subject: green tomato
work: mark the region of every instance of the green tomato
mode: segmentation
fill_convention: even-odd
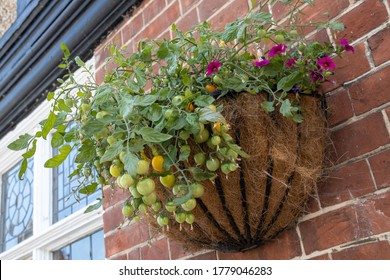
[[[135,215],[133,218],[133,219],[135,222],[139,222],[140,218],[140,216],[139,215]]]
[[[203,165],[206,161],[206,155],[204,153],[200,152],[194,155],[194,160],[197,165]]]
[[[229,168],[229,163],[223,163],[221,166],[221,170],[223,173],[227,175],[227,174],[231,172]]]
[[[209,134],[208,128],[207,130],[206,128],[202,130],[198,133],[200,134],[195,135],[194,138],[195,142],[199,143],[203,143],[207,141],[209,137],[210,132]]]
[[[99,178],[98,176],[97,183],[103,185],[106,183],[104,177],[100,176]]]
[[[191,183],[190,189],[191,187],[192,194],[194,198],[198,198],[202,196],[204,193],[204,186],[202,184],[198,183],[193,183],[192,185]]]
[[[133,206],[128,204],[125,204],[122,209],[122,213],[124,217],[128,218],[132,216],[134,212],[134,210],[135,210]]]
[[[145,178],[137,183],[137,190],[140,194],[144,196],[148,195],[154,191],[155,189],[155,184],[153,180],[149,178]]]
[[[175,176],[173,174],[169,174],[165,176],[161,176],[159,179],[162,185],[168,188],[174,187],[173,186],[175,182]]]
[[[216,146],[218,146],[221,142],[221,138],[218,136],[213,136],[211,139],[211,143]]]
[[[189,136],[190,138],[190,133],[188,131],[184,131],[184,130],[180,132],[179,135],[180,138],[185,141],[188,140]]]
[[[152,209],[156,212],[158,212],[161,208],[162,204],[161,206],[161,202],[157,201],[151,205]]]
[[[134,186],[135,181],[134,180],[131,175],[130,175],[126,173],[119,178],[119,182],[120,186],[122,186],[124,188],[128,188]]]
[[[265,29],[262,29],[258,30],[257,34],[260,38],[264,38],[267,34],[267,30]]]
[[[66,98],[64,101],[65,105],[70,108],[71,107],[73,106],[73,100],[70,98]]]
[[[220,76],[216,75],[213,77],[213,81],[214,83],[220,85],[218,84],[222,84],[222,78]]]
[[[185,97],[189,97],[192,96],[192,93],[190,89],[188,88],[186,88],[185,93]]]
[[[169,218],[168,217],[164,215],[159,215],[161,216],[158,216],[157,220],[158,224],[162,227],[168,225],[169,221]]]
[[[115,165],[117,164],[112,164],[110,167],[110,172],[111,176],[115,177],[119,177],[120,176],[122,171],[123,171],[123,164]]]
[[[105,111],[99,111],[96,115],[96,119],[101,119],[107,115],[109,115],[109,113]]]
[[[145,160],[139,160],[138,162],[138,166],[137,173],[141,175],[147,174],[149,171],[150,165],[149,161]]]
[[[285,39],[283,35],[281,34],[277,34],[275,37],[275,41],[279,43],[282,43],[284,40]]]
[[[141,198],[142,196],[138,191],[136,187],[130,187],[130,193],[131,193],[133,198]]]
[[[81,106],[81,110],[84,112],[86,112],[90,110],[91,108],[91,104],[89,103],[83,103]]]
[[[117,142],[117,139],[113,136],[111,135],[107,137],[107,143],[110,145],[115,144],[113,143]]]
[[[142,196],[142,200],[146,205],[150,206],[156,202],[157,198],[157,196],[155,192],[151,192],[150,194]]]
[[[175,205],[167,204],[166,203],[165,208],[167,211],[172,213],[176,211],[177,207]]]
[[[195,198],[191,198],[189,199],[185,202],[181,204],[181,207],[184,208],[182,209],[186,211],[190,211],[192,210],[196,207],[197,203]]]
[[[294,38],[298,36],[298,33],[296,29],[294,29],[290,31],[290,36]]]
[[[176,222],[180,223],[180,224],[185,222],[186,218],[186,213],[184,212],[178,212],[180,213],[176,213],[175,218]]]
[[[186,213],[186,223],[191,224],[194,222],[195,218],[195,216],[191,213]]]
[[[228,167],[231,172],[233,172],[237,170],[238,169],[238,165],[234,163],[229,163],[229,166]]]
[[[146,213],[148,209],[148,206],[146,204],[142,203],[140,203],[138,207],[138,210],[143,213]]]
[[[211,157],[210,159],[206,161],[206,165],[207,169],[211,171],[215,171],[219,168],[220,164],[219,160],[216,158]]]
[[[173,113],[173,109],[167,109],[164,113],[165,120],[166,119],[170,119],[172,117]]]

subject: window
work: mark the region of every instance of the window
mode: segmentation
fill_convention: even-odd
[[[20,166],[20,163],[11,168],[9,171],[2,175],[1,209],[2,225],[0,228],[1,242],[1,252],[9,249],[32,235],[33,231],[33,167],[33,160],[30,160],[29,168],[26,171],[24,178],[22,181],[18,179],[18,174]]]
[[[103,238],[103,231],[101,230],[90,235],[76,241],[54,252],[54,259],[59,260],[100,260],[104,259],[105,249],[104,251],[104,246],[101,241]]]
[[[18,124],[16,128],[0,140],[0,208],[1,212],[0,221],[0,259],[76,259],[80,258],[93,259],[104,259],[104,240],[102,228],[103,224],[102,216],[103,210],[99,209],[90,213],[84,214],[84,209],[95,200],[99,194],[87,197],[81,197],[80,205],[69,190],[79,182],[66,179],[72,167],[72,161],[69,160],[55,170],[44,168],[44,164],[47,159],[51,158],[54,152],[50,145],[50,141],[37,141],[35,158],[29,161],[28,170],[23,181],[18,181],[20,155],[7,149],[8,144],[17,139],[19,135],[26,133],[34,134],[41,120],[47,117],[50,107],[50,103],[44,102],[32,112],[30,116]],[[81,71],[77,71],[75,75],[76,79],[83,79]]]

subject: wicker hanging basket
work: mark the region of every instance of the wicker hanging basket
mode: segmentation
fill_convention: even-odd
[[[227,176],[220,172],[214,182],[206,181],[204,195],[197,200],[198,204],[193,211],[197,221],[192,226],[186,225],[180,226],[176,223],[172,222],[168,231],[164,231],[169,237],[183,243],[189,248],[195,249],[206,248],[224,251],[244,251],[258,246],[266,241],[274,238],[281,232],[295,222],[297,218],[302,212],[306,202],[312,192],[321,173],[324,156],[326,134],[323,110],[319,99],[311,96],[301,96],[302,113],[304,121],[299,124],[283,116],[279,112],[267,113],[260,108],[260,104],[267,97],[263,95],[241,94],[222,98],[224,116],[231,125],[235,140],[250,157],[241,160],[239,169]],[[166,193],[159,193],[159,196],[166,197]]]

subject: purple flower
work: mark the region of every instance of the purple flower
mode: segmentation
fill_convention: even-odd
[[[265,59],[264,59],[260,61],[255,61],[254,64],[256,67],[262,67],[269,64],[270,62],[269,60]]]
[[[325,57],[317,59],[318,65],[322,68],[326,70],[331,69],[335,69],[336,67],[335,63],[334,63],[330,57],[326,56]]]
[[[287,46],[282,44],[279,44],[275,46],[270,49],[269,56],[270,57],[277,56],[275,55],[281,54],[285,52],[287,48]]]
[[[310,75],[311,79],[315,84],[318,81],[323,81],[324,77],[322,75],[322,70],[316,71],[310,70]]]
[[[289,68],[294,64],[295,64],[297,60],[296,58],[292,58],[285,61],[285,63],[286,67]]]
[[[344,38],[340,40],[340,43],[343,47],[344,45],[345,50],[348,51],[352,51],[350,52],[354,53],[354,48],[350,45],[349,44],[345,38]]]
[[[206,75],[208,75],[208,76],[214,73],[218,72],[219,68],[223,65],[218,61],[213,61],[209,63],[207,68]]]

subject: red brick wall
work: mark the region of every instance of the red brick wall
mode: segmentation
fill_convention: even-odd
[[[119,190],[111,190],[108,186],[104,190],[105,207],[104,222],[106,253],[107,259],[373,259],[390,259],[390,77],[390,41],[389,0],[316,0],[316,7],[306,7],[307,21],[324,20],[324,12],[328,11],[331,18],[339,19],[345,23],[347,29],[338,35],[323,31],[315,36],[323,40],[337,41],[344,36],[355,47],[355,54],[348,53],[342,58],[336,58],[335,62],[338,67],[334,85],[328,84],[322,90],[327,95],[331,113],[329,121],[333,146],[330,157],[333,165],[325,181],[319,184],[318,190],[308,204],[308,213],[301,218],[296,226],[283,233],[279,238],[256,249],[243,253],[224,253],[212,251],[191,252],[185,250],[175,242],[157,234],[143,222],[135,223],[123,228],[118,228],[122,222],[121,207],[128,195]],[[128,50],[134,50],[137,40],[146,37],[150,38],[171,37],[170,25],[175,22],[180,29],[187,29],[197,22],[208,20],[218,28],[248,11],[250,0],[145,0],[133,13],[121,23],[95,52],[98,81],[102,81],[105,69],[104,60],[106,53],[103,47],[110,42],[128,46]],[[276,5],[272,11],[276,19],[282,18],[284,9],[282,5]]]

